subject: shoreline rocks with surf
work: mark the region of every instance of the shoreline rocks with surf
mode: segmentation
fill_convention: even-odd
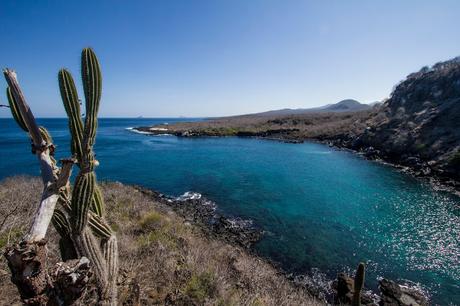
[[[218,211],[217,204],[203,197],[200,193],[192,192],[187,192],[178,197],[171,197],[143,187],[135,186],[135,188],[144,194],[170,207],[186,221],[201,227],[211,236],[242,247],[255,256],[259,256],[252,247],[263,237],[264,232],[255,225],[252,220],[226,216]],[[353,278],[343,273],[339,273],[336,280],[328,280],[320,270],[312,275],[287,273],[276,263],[267,258],[261,257],[284,275],[297,286],[303,288],[315,297],[328,303],[338,304],[351,303],[350,297],[353,292]],[[428,306],[428,294],[420,290],[382,278],[379,282],[379,294],[369,290],[363,290],[361,301],[362,305],[375,305],[390,306],[394,305],[409,306]]]
[[[200,225],[205,230],[210,234],[218,237],[226,241],[243,247],[249,249],[255,243],[261,239],[263,231],[255,226],[251,220],[235,217],[223,216],[217,209],[217,205],[213,202],[203,197],[201,194],[193,192],[187,192],[178,197],[172,197],[141,187],[135,187],[141,192],[151,197],[155,200],[165,204],[171,208],[188,222]]]

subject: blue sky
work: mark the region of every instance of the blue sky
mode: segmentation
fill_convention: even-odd
[[[57,72],[62,67],[68,67],[79,80],[79,58],[81,49],[86,46],[92,46],[100,59],[104,77],[101,117],[125,117],[214,116],[246,113],[283,108],[313,107],[349,98],[370,102],[387,97],[394,85],[408,74],[425,66],[460,55],[460,1],[303,1],[291,0],[137,1],[0,1],[0,67],[10,67],[17,71],[25,94],[36,115],[42,117],[64,117],[64,111],[58,91]],[[6,109],[0,109],[0,117],[10,116]],[[2,93],[0,103],[6,102]]]

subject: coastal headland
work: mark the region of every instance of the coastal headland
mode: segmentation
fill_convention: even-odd
[[[300,110],[283,110],[229,117],[213,118],[197,122],[182,122],[169,125],[146,126],[133,128],[139,132],[152,135],[170,134],[182,137],[223,136],[256,137],[278,140],[291,143],[300,143],[304,141],[319,141],[335,147],[353,150],[368,158],[389,163],[415,176],[428,178],[436,187],[448,189],[458,194],[460,187],[460,131],[457,126],[460,121],[460,57],[438,63],[411,74],[396,86],[388,99],[370,106],[364,107],[359,102],[352,100],[345,100],[323,108]],[[348,108],[343,108],[345,101]]]

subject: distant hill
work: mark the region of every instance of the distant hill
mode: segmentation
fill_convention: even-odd
[[[324,106],[313,108],[301,108],[295,109],[285,108],[287,109],[274,110],[258,113],[251,114],[251,115],[270,116],[294,115],[310,113],[338,112],[346,112],[366,110],[371,108],[372,106],[368,104],[364,104],[352,99],[347,99],[338,102],[334,104],[329,104]]]
[[[371,108],[371,106],[367,104],[363,104],[355,100],[351,99],[346,99],[348,100],[343,100],[335,104],[330,105],[325,107],[321,109],[322,111],[333,112],[355,111],[365,110]]]

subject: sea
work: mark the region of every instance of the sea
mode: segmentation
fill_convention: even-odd
[[[306,275],[315,285],[324,286],[332,281],[340,271],[353,273],[359,262],[367,263],[366,287],[376,291],[379,278],[388,278],[429,293],[432,305],[460,305],[460,198],[447,192],[436,190],[428,183],[405,174],[390,166],[367,160],[354,153],[311,142],[296,144],[253,138],[227,137],[180,138],[169,135],[152,136],[134,132],[133,127],[204,119],[159,118],[115,119],[100,119],[95,148],[96,156],[101,165],[97,168],[97,179],[139,185],[156,190],[171,196],[180,196],[187,192],[200,195],[215,203],[219,212],[227,216],[248,220],[264,231],[264,236],[254,247],[255,252],[273,262],[286,272],[295,275]],[[37,160],[31,153],[29,140],[26,134],[18,128],[12,119],[0,119],[0,179],[16,175],[39,175]],[[56,159],[69,157],[69,136],[67,119],[38,119],[39,123],[49,130],[57,146]]]

